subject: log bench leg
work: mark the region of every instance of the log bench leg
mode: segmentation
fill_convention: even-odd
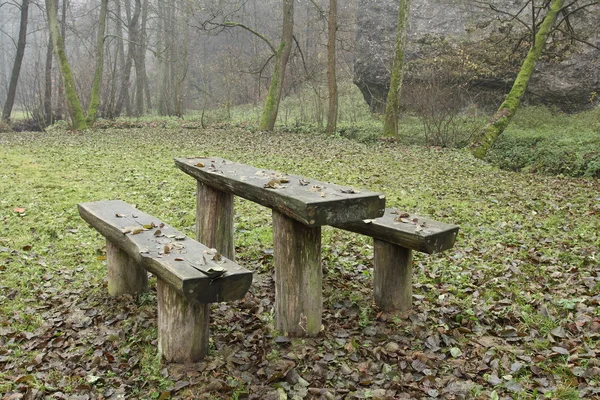
[[[167,362],[184,363],[191,363],[199,361],[207,355],[209,346],[209,326],[210,304],[198,304],[189,302],[168,284],[158,279],[157,284],[158,316],[158,352]]]
[[[233,194],[223,192],[199,182],[197,183],[196,208],[196,239],[208,247],[217,249],[217,251],[233,262],[235,257],[234,242],[234,219]]]
[[[374,297],[376,305],[383,311],[407,311],[411,309],[412,303],[412,250],[380,240],[374,238]]]
[[[321,235],[321,227],[309,227],[274,210],[273,211],[274,260],[275,268],[275,316],[276,328],[287,335],[296,336],[313,336],[319,334],[321,327],[322,301]]]
[[[108,273],[108,291],[111,296],[118,296],[124,294],[137,294],[148,290],[148,276],[146,270],[140,266],[123,251],[118,246],[107,240],[106,243],[106,262]]]

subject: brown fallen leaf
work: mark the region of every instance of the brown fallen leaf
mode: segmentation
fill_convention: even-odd
[[[19,213],[23,213],[27,210],[24,208],[20,207],[16,207],[15,209],[14,207],[14,212]]]

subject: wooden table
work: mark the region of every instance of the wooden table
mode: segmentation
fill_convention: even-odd
[[[197,180],[196,232],[198,241],[216,249],[233,261],[234,255],[233,195],[239,196],[272,209],[273,221],[274,253],[276,292],[275,311],[276,328],[286,334],[298,336],[318,334],[321,328],[322,300],[321,237],[321,225],[340,225],[348,222],[376,218],[383,215],[385,208],[385,194],[360,191],[351,188],[270,170],[261,169],[215,157],[175,158],[176,166]]]

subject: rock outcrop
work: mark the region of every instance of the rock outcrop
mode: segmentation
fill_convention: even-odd
[[[507,21],[506,16],[493,11],[488,7],[468,2],[452,0],[412,0],[408,37],[406,85],[423,79],[419,75],[423,65],[450,70],[460,76],[460,81],[454,83],[469,86],[472,90],[493,94],[498,100],[509,91],[529,44],[520,23]],[[577,111],[590,106],[590,98],[593,92],[600,93],[600,50],[577,42],[566,40],[557,38],[547,44],[546,55],[538,63],[529,85],[527,99],[528,103],[554,105],[566,111]],[[359,0],[356,59],[355,63],[354,82],[360,89],[374,112],[383,111],[389,83],[397,18],[398,0]],[[600,5],[595,5],[570,17],[570,22],[577,32],[584,32],[587,41],[600,48]],[[525,4],[525,0],[490,0],[501,9],[518,10]],[[528,20],[525,14],[523,20]]]

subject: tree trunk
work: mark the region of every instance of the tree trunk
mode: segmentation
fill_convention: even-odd
[[[129,90],[130,88],[130,81],[132,65],[135,52],[135,43],[137,39],[137,26],[141,11],[136,2],[136,7],[131,18],[128,18],[128,46],[127,53],[123,70],[123,77],[121,85],[121,91],[118,98],[115,113],[118,117],[121,113],[124,105],[127,113],[131,115]],[[129,2],[126,5],[126,11],[129,17],[130,12],[129,8]]]
[[[283,29],[281,43],[275,54],[275,65],[265,105],[263,110],[259,127],[260,130],[273,131],[276,120],[283,89],[285,71],[291,50],[293,38],[294,10],[294,0],[283,0]]]
[[[64,40],[59,31],[57,15],[53,0],[45,0],[47,14],[50,33],[52,39],[54,52],[57,60],[63,81],[64,90],[71,117],[72,127],[75,130],[82,130],[87,128],[86,122],[76,89],[75,83],[66,55],[64,47]]]
[[[6,101],[3,108],[2,119],[9,122],[14,103],[16,91],[26,44],[26,39],[28,19],[29,0],[23,0],[21,7],[21,16],[19,34],[16,53],[10,80]]]
[[[44,99],[44,118],[46,126],[51,125],[53,120],[52,109],[52,69],[53,51],[52,40],[53,39],[49,38],[47,47],[45,67],[45,76]],[[55,2],[56,7],[58,7],[58,1]]]
[[[563,6],[564,0],[553,0],[547,13],[535,36],[535,40],[526,57],[509,93],[506,98],[497,111],[480,134],[473,142],[470,147],[472,154],[479,159],[483,159],[498,137],[507,127],[517,110],[525,93],[536,63],[540,56],[546,43],[548,35],[556,20],[558,14]]]
[[[336,73],[336,46],[337,20],[337,0],[330,0],[329,7],[328,32],[328,78],[329,104],[326,133],[334,133],[337,127],[338,109],[338,99]]]
[[[404,63],[407,31],[408,27],[408,20],[410,5],[410,0],[400,0],[398,16],[398,24],[396,32],[396,36],[393,65],[391,75],[390,87],[388,93],[384,118],[384,126],[383,135],[386,137],[397,137],[398,133],[399,105],[399,100],[403,77]]]
[[[103,73],[104,55],[104,44],[106,25],[106,18],[107,14],[108,0],[101,0],[101,5],[97,35],[96,50],[96,61],[94,77],[91,93],[86,122],[87,122],[88,126],[92,126],[96,119],[98,109],[100,92],[100,87]]]

